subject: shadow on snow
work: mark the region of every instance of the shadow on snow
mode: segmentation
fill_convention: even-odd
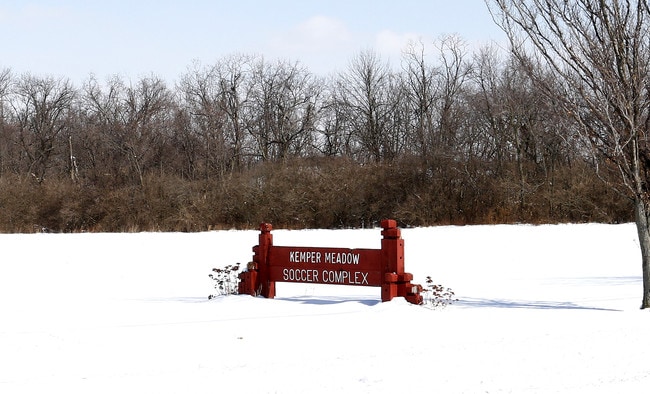
[[[519,309],[538,309],[561,310],[585,310],[608,311],[621,311],[617,309],[594,307],[579,305],[572,302],[544,301],[513,300],[501,299],[464,298],[463,298],[455,302],[453,304],[460,307],[473,308],[496,308]]]
[[[292,297],[275,297],[276,300],[286,301],[312,305],[329,305],[347,303],[359,303],[368,306],[377,305],[381,301],[374,298],[360,298],[357,296],[345,297],[323,296],[294,296]]]

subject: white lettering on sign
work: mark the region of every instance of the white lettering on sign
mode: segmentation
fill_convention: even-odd
[[[359,285],[368,284],[367,275],[368,277],[368,272],[360,272],[356,271],[354,272],[342,271],[324,270],[322,273],[323,283],[329,283],[342,284]]]
[[[321,263],[321,253],[316,251],[290,251],[289,256],[289,261],[292,263]]]
[[[359,264],[360,254],[354,253],[327,252],[325,255],[325,263],[336,264]]]
[[[310,282],[332,284],[359,285],[368,285],[368,272],[350,271],[343,271],[325,270],[321,271],[309,269],[294,269],[286,268],[282,270],[283,279],[284,281],[297,282]]]
[[[286,281],[311,282],[318,282],[319,273],[317,270],[299,269],[283,269],[283,280]]]

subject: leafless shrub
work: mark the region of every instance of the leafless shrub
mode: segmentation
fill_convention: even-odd
[[[458,300],[455,298],[455,294],[452,289],[439,284],[435,284],[430,276],[426,276],[426,284],[424,290],[424,305],[435,309],[444,308],[449,305]]]
[[[237,264],[227,265],[222,268],[212,268],[213,273],[209,274],[210,278],[215,281],[214,288],[216,292],[208,296],[208,299],[212,299],[219,296],[224,296],[238,294],[238,285],[240,281],[238,275],[239,275],[240,263],[235,263]]]

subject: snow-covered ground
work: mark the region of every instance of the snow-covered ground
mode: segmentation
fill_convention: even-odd
[[[441,311],[408,304],[401,297],[385,304],[379,301],[379,288],[278,283],[276,300],[231,295],[208,301],[214,283],[208,278],[211,268],[250,260],[257,240],[257,231],[224,231],[189,234],[173,233],[0,235],[0,393],[398,393],[647,393],[650,386],[650,312],[639,310],[641,297],[640,254],[634,225],[592,225],[431,227],[404,230],[406,270],[422,285],[427,275],[455,291],[460,301]],[[380,229],[342,230],[273,231],[275,245],[380,248]]]

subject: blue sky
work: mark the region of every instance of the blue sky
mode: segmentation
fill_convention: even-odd
[[[79,84],[92,73],[101,79],[116,73],[133,80],[152,73],[174,83],[195,60],[207,65],[233,53],[259,54],[270,60],[280,58],[303,63],[313,72],[321,75],[344,70],[353,56],[362,50],[373,49],[388,61],[397,62],[401,51],[408,40],[420,39],[427,44],[444,34],[457,34],[474,47],[492,41],[504,41],[504,35],[493,23],[483,0],[318,0],[275,0],[271,1],[235,0],[156,0],[87,0],[33,1],[3,0],[0,4],[0,34],[3,38],[0,53],[0,68],[9,68],[16,74],[28,72],[38,75],[64,76]]]

